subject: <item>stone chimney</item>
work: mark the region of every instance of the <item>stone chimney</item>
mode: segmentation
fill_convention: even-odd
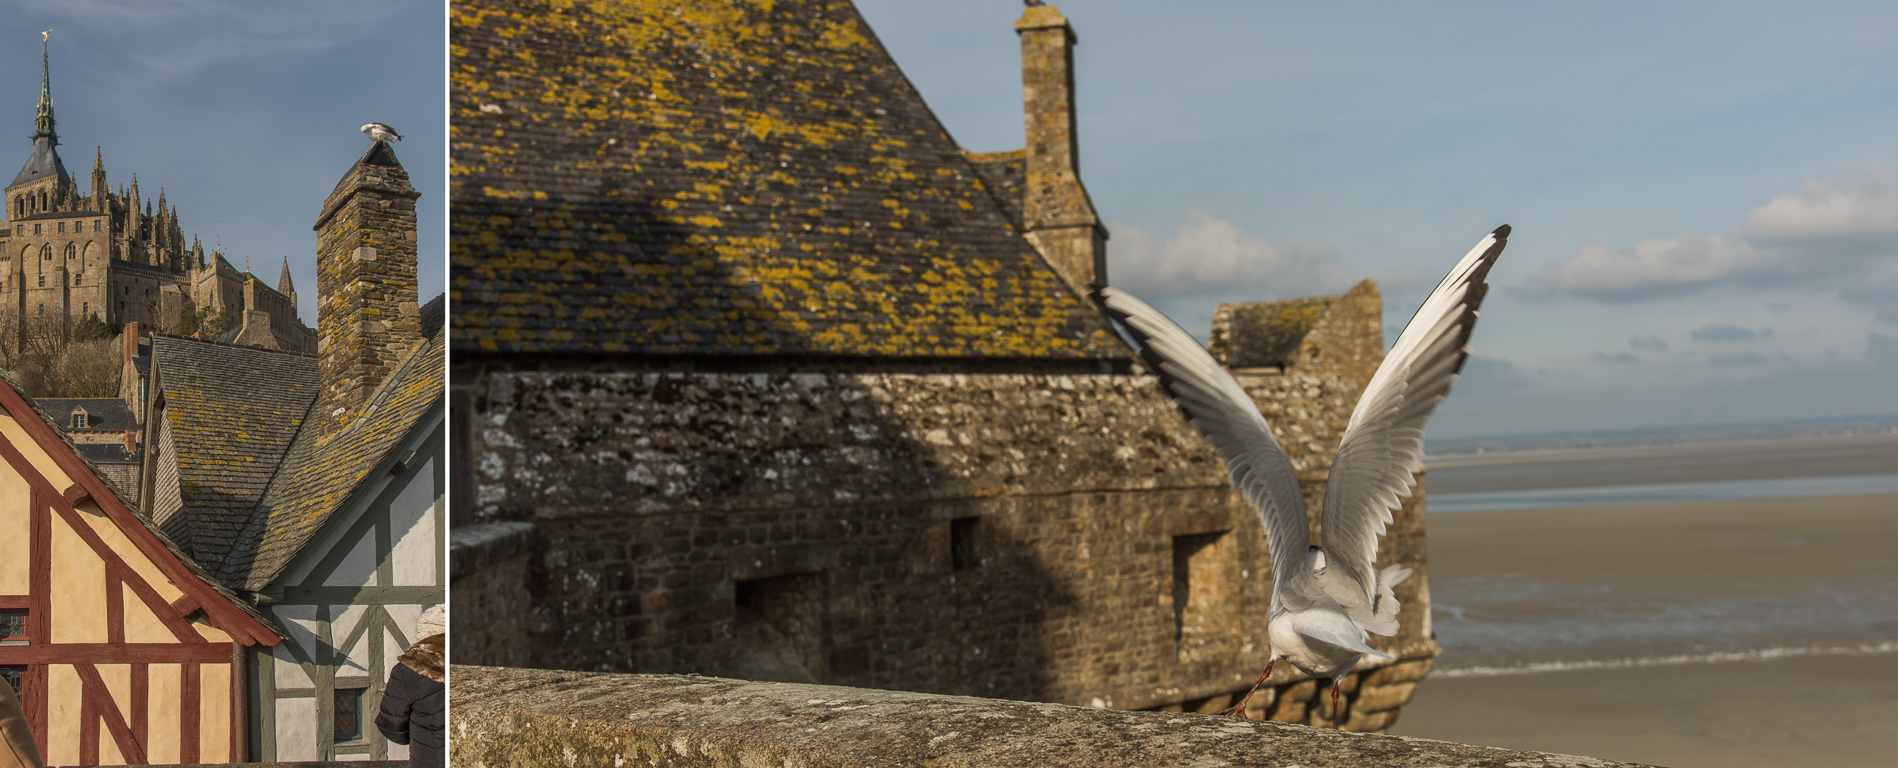
[[[122,348],[122,365],[131,363],[136,357],[138,352],[138,343],[140,323],[133,321],[125,324],[121,332]]]
[[[325,441],[344,428],[368,405],[371,395],[421,339],[417,286],[415,191],[392,149],[384,142],[377,142],[351,167],[325,201],[314,231],[318,232],[318,332],[320,441]]]
[[[1025,236],[1076,289],[1084,294],[1106,283],[1106,233],[1079,178],[1074,102],[1073,47],[1078,39],[1065,17],[1052,4],[1028,7],[1015,26],[1021,41],[1026,133],[1026,179],[1023,206]]]

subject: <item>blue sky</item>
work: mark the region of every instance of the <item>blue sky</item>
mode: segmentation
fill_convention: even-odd
[[[197,235],[211,251],[220,240],[228,259],[241,270],[247,264],[273,286],[287,257],[306,324],[316,325],[315,221],[324,198],[370,143],[357,129],[371,120],[390,123],[406,135],[396,151],[418,192],[419,292],[423,302],[444,291],[445,142],[444,11],[440,1],[329,0],[319,3],[214,2],[197,0],[158,3],[81,0],[30,3],[5,0],[0,7],[8,31],[0,43],[0,128],[0,159],[9,177],[30,154],[42,50],[39,30],[51,28],[51,78],[62,159],[85,193],[96,147],[102,148],[108,184],[115,190],[138,175],[141,197],[155,201],[162,186],[188,237]]]
[[[1515,228],[1472,343],[1476,356],[1429,430],[1435,438],[1898,413],[1898,167],[1898,3],[1600,2],[1294,3],[1069,0],[1057,4],[1075,26],[1082,179],[1111,229],[1109,276],[1202,335],[1216,303],[1332,293],[1370,276],[1384,289],[1388,343],[1441,274],[1488,230],[1507,222]],[[1017,0],[858,0],[869,23],[959,142],[981,152],[1022,146]]]

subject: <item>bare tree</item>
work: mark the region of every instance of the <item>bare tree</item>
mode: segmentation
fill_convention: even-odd
[[[0,360],[32,397],[109,397],[117,395],[122,360],[116,337],[102,322],[82,323],[68,329],[63,318],[35,315],[21,318],[12,312],[0,312]]]

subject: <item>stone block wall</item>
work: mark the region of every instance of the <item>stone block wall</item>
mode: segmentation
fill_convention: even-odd
[[[1083,375],[596,373],[508,373],[474,378],[476,521],[531,521],[533,541],[526,560],[495,567],[524,570],[525,589],[506,597],[514,570],[456,573],[456,611],[479,592],[484,614],[506,617],[515,599],[514,638],[481,642],[458,627],[456,660],[606,671],[685,671],[1131,708],[1197,708],[1247,688],[1265,662],[1270,563],[1258,517],[1229,486],[1223,465],[1147,375]],[[1355,388],[1338,377],[1249,376],[1242,382],[1260,399],[1301,476],[1313,510]],[[1403,659],[1428,660],[1437,650],[1428,633],[1421,510],[1414,502],[1399,514],[1382,557],[1419,570],[1399,591],[1405,633],[1372,643]],[[1284,664],[1270,696],[1274,708],[1299,698],[1295,671]],[[1368,699],[1358,725],[1378,728],[1376,718],[1388,694]]]

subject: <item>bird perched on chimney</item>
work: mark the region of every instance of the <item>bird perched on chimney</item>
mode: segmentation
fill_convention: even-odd
[[[375,141],[382,142],[393,140],[400,141],[403,137],[390,126],[379,122],[372,122],[361,127],[360,130]]]
[[[1024,0],[1025,6],[1028,7],[1039,7],[1045,5],[1044,0]]]
[[[1369,634],[1391,636],[1399,629],[1394,588],[1413,572],[1399,565],[1375,568],[1379,540],[1403,496],[1409,496],[1422,458],[1424,426],[1457,378],[1470,352],[1467,344],[1487,289],[1486,276],[1506,245],[1511,229],[1506,224],[1485,237],[1462,258],[1425,301],[1376,370],[1354,410],[1331,468],[1323,497],[1322,546],[1310,546],[1309,519],[1296,472],[1251,395],[1194,338],[1167,317],[1122,290],[1103,286],[1096,295],[1106,310],[1127,329],[1143,359],[1193,425],[1224,459],[1234,484],[1260,513],[1271,556],[1273,588],[1267,627],[1271,653],[1266,668],[1244,699],[1221,714],[1241,715],[1251,695],[1267,681],[1277,660],[1284,659],[1310,676],[1331,678],[1333,726],[1338,726],[1339,681],[1368,656],[1390,658],[1366,644]]]

